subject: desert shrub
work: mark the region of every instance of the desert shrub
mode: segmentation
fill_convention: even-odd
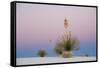
[[[40,57],[44,57],[46,54],[45,50],[39,50],[37,55]]]
[[[77,38],[73,37],[70,36],[72,35],[65,35],[67,36],[62,36],[62,38],[58,41],[57,42],[55,48],[54,48],[57,54],[62,54],[63,51],[68,51],[79,50],[79,40]]]

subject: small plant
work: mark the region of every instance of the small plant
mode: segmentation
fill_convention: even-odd
[[[46,54],[45,50],[39,50],[38,53],[39,58],[40,57],[44,57]]]

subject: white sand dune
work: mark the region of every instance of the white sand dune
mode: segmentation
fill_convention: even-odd
[[[32,58],[17,58],[16,62],[17,60],[17,65],[23,65],[36,64],[40,64],[51,63],[55,63],[68,62],[73,62],[86,61],[95,61],[96,59],[96,57],[76,57],[68,58],[54,57],[42,57],[44,58],[40,57],[34,57]]]

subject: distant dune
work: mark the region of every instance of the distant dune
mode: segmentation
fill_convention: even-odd
[[[76,57],[68,58],[54,57],[42,57],[44,58],[40,57],[36,57],[32,58],[17,58],[17,65],[23,65],[36,64],[40,64],[51,63],[55,63],[68,62],[73,62],[86,61],[95,61],[96,59],[96,57]]]

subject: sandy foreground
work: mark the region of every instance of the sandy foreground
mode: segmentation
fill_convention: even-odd
[[[32,58],[17,58],[16,62],[18,66],[19,65],[25,65],[36,64],[40,64],[51,63],[55,63],[68,62],[73,62],[86,61],[95,61],[96,59],[96,57],[76,57],[68,58],[54,57],[42,57],[44,58],[40,57],[36,57]]]

